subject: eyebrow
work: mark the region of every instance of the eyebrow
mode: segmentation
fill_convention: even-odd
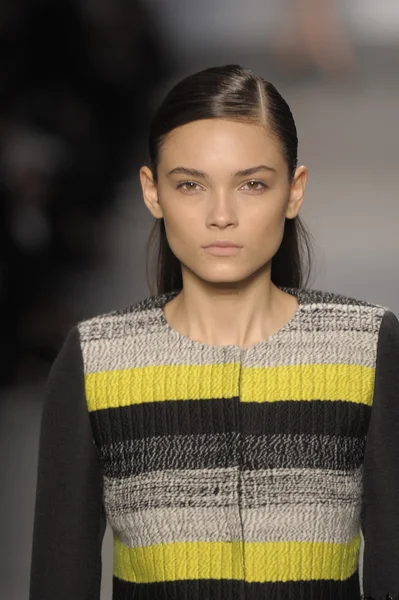
[[[199,178],[206,178],[209,176],[207,174],[199,170],[180,166],[169,171],[168,176],[174,174],[183,174]],[[256,173],[261,171],[276,172],[276,169],[266,165],[258,165],[247,169],[241,170],[235,173],[234,177],[240,177],[249,176]]]

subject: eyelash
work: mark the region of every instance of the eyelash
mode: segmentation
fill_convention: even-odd
[[[259,184],[263,187],[262,188],[258,188],[256,189],[252,188],[252,191],[258,192],[262,191],[268,187],[266,184],[261,181],[255,180],[250,180],[245,184],[243,185],[247,185],[251,183]],[[176,187],[176,189],[182,189],[184,185],[190,184],[199,185],[197,186],[201,185],[192,181],[186,180],[188,181],[183,181],[178,183]],[[193,191],[197,191],[192,189],[190,190],[182,190],[188,192]]]

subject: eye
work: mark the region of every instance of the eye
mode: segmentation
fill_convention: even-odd
[[[249,191],[260,192],[266,189],[267,185],[261,181],[256,180],[252,180],[248,182],[243,186],[244,190],[246,186],[248,186],[246,189]]]
[[[192,181],[182,181],[184,182],[180,182],[176,185],[176,189],[180,189],[187,193],[198,191],[198,188],[201,189],[200,185]]]

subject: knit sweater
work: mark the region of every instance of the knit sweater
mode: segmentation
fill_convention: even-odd
[[[114,533],[113,600],[358,600],[361,596],[359,562],[362,530],[364,541],[363,579],[364,597],[381,600],[399,597],[399,320],[387,307],[319,290],[279,287],[298,298],[298,308],[288,323],[268,338],[246,349],[234,345],[214,346],[190,339],[167,323],[162,307],[179,292],[151,296],[127,308],[79,322],[70,332],[50,372],[42,417],[29,600],[100,600],[102,566],[101,549],[107,520]]]

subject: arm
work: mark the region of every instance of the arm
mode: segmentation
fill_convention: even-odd
[[[99,600],[100,596],[102,566],[101,555],[102,543],[106,525],[106,518],[102,501],[102,475],[95,451],[89,414],[85,400],[83,364],[78,331],[75,326],[70,331],[65,342],[50,371],[42,416],[40,436],[32,553],[29,600]]]
[[[365,453],[364,468],[362,526],[364,540],[363,580],[364,596],[373,600],[385,599],[391,596],[395,600],[399,598],[399,321],[392,312],[386,311],[381,324],[378,343],[374,395]]]

